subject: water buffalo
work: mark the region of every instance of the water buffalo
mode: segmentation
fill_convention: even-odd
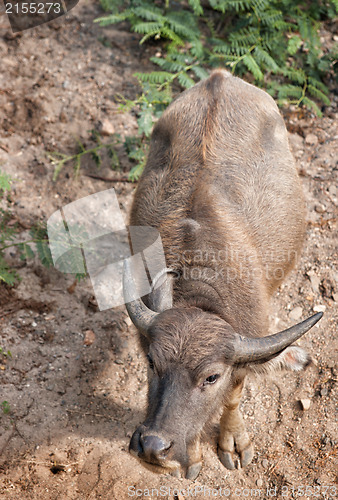
[[[302,190],[288,142],[286,128],[274,100],[266,93],[223,70],[215,70],[210,77],[184,92],[169,106],[154,128],[147,163],[138,185],[131,210],[130,225],[135,226],[150,226],[157,229],[161,235],[166,261],[165,279],[155,292],[127,304],[128,313],[139,331],[142,346],[149,363],[148,409],[145,421],[131,437],[130,451],[159,471],[177,473],[181,469],[187,478],[196,479],[201,467],[200,435],[207,421],[222,409],[218,447],[218,456],[225,468],[234,469],[234,453],[236,449],[242,468],[253,459],[253,448],[239,410],[239,405],[245,377],[249,372],[264,373],[286,369],[299,371],[310,363],[310,356],[300,347],[291,345],[314,325],[321,317],[319,313],[284,331],[268,336],[269,298],[296,262],[303,242],[305,230],[305,211]],[[125,264],[125,290],[134,285],[130,268]]]

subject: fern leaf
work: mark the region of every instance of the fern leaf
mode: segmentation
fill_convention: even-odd
[[[195,81],[185,73],[180,73],[178,76],[178,80],[181,85],[185,88],[187,89],[190,88],[195,85]]]
[[[295,35],[291,37],[288,42],[287,50],[290,55],[295,55],[296,53],[303,43],[302,39],[297,35]]]
[[[139,127],[140,133],[144,133],[146,137],[149,137],[151,133],[153,125],[153,118],[151,110],[148,106],[144,105],[140,112],[139,117],[137,121]]]
[[[307,97],[304,97],[303,101],[302,99],[302,104],[313,110],[317,116],[322,117],[322,113],[319,108],[317,104],[312,100]]]
[[[153,22],[140,22],[136,24],[135,24],[132,29],[136,32],[141,34],[145,34],[156,33],[160,31],[163,25],[163,23]]]
[[[174,46],[180,46],[184,45],[184,42],[173,30],[166,26],[164,26],[161,31],[162,36],[167,38],[173,42]]]
[[[328,106],[331,104],[330,100],[323,92],[312,85],[308,85],[307,89],[312,96],[321,101]]]
[[[283,72],[283,75],[287,77],[291,80],[301,85],[305,84],[307,78],[303,70],[302,69],[288,68],[284,68],[282,72]]]
[[[205,56],[205,49],[201,40],[197,39],[193,41],[192,40],[191,45],[192,45],[190,51],[192,55],[196,58],[204,58]]]
[[[0,192],[3,191],[10,191],[11,189],[11,177],[6,173],[0,170]]]
[[[329,90],[324,83],[312,77],[309,77],[308,80],[309,84],[316,88],[320,89],[324,94],[328,94],[329,92]]]
[[[192,8],[195,15],[199,16],[203,15],[203,9],[201,5],[200,0],[188,0],[188,2],[191,8]]]
[[[301,99],[302,95],[302,88],[294,85],[286,84],[284,85],[280,85],[278,88],[278,95],[279,99],[294,97],[294,98]]]
[[[254,49],[254,54],[257,60],[258,61],[264,63],[265,67],[269,70],[274,72],[278,72],[279,68],[277,64],[273,58],[262,48],[258,46]]]
[[[48,268],[53,265],[53,261],[49,246],[47,240],[41,240],[36,242],[36,246],[38,255],[41,262],[44,266]]]
[[[98,18],[93,22],[97,22],[100,23],[100,26],[107,26],[111,24],[116,24],[120,22],[124,21],[128,19],[132,13],[128,10],[125,11],[119,14],[113,14],[103,17]]]
[[[263,80],[264,77],[263,74],[254,58],[249,54],[248,54],[244,56],[243,61],[244,64],[249,70],[252,73],[256,80]]]
[[[147,21],[156,21],[161,23],[165,23],[166,19],[162,14],[161,10],[160,9],[153,6],[146,8],[145,6],[141,6],[139,7],[133,8],[132,11],[135,15],[142,19],[144,19]]]
[[[155,72],[147,73],[136,73],[133,75],[139,79],[139,80],[143,82],[147,82],[159,84],[162,84],[173,79],[173,75],[171,73],[164,71],[153,71]]]
[[[178,62],[156,57],[153,57],[149,59],[154,63],[160,66],[165,71],[172,73],[176,73],[183,70],[185,66]]]
[[[178,35],[184,38],[189,41],[194,40],[200,36],[200,31],[195,27],[189,27],[185,20],[181,18],[180,12],[172,12],[167,15],[167,21],[171,29]]]
[[[26,261],[24,260],[28,260],[34,258],[34,253],[30,246],[28,244],[24,243],[23,243],[19,245],[18,246],[18,247],[20,251],[20,259]]]
[[[202,79],[208,78],[209,74],[207,70],[200,66],[193,66],[192,69],[193,73],[197,76],[199,80],[204,80]]]
[[[0,282],[2,281],[11,286],[15,284],[15,283],[19,278],[19,277],[15,270],[10,270],[8,265],[1,254],[0,255]]]

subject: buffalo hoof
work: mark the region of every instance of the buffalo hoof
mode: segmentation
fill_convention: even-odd
[[[181,476],[180,470],[181,469],[177,468],[175,469],[170,472],[171,476],[172,476],[176,478],[180,478]]]
[[[218,456],[221,462],[227,469],[232,470],[236,468],[233,458],[233,454],[228,451],[223,451],[219,446],[218,451]],[[251,444],[246,448],[239,452],[240,458],[240,466],[243,468],[250,464],[253,458],[254,454],[253,446]]]
[[[201,470],[202,464],[201,462],[190,465],[187,469],[186,474],[186,476],[185,474],[186,479],[193,480],[195,480],[199,474],[200,470]]]
[[[236,468],[235,467],[231,453],[227,451],[222,451],[219,447],[218,449],[218,456],[221,462],[226,468],[230,470],[234,470]]]

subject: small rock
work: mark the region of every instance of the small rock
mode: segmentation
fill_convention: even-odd
[[[322,397],[324,397],[328,395],[328,389],[325,387],[321,389],[320,393]]]
[[[311,133],[305,137],[305,140],[306,144],[313,145],[317,145],[318,143],[318,138],[315,134]]]
[[[107,136],[112,135],[115,133],[115,129],[114,127],[109,120],[105,119],[104,119],[101,124],[100,131],[101,134]]]
[[[338,293],[333,293],[332,296],[333,300],[336,302],[338,302]]]
[[[312,400],[304,398],[306,399],[300,399],[299,401],[301,405],[303,411],[307,410],[309,409],[311,404],[311,401]]]
[[[313,307],[313,311],[316,312],[325,312],[326,308],[326,306],[324,305],[317,305]]]
[[[315,210],[316,212],[321,214],[322,213],[326,212],[326,210],[327,210],[325,205],[319,203],[315,205]]]
[[[62,84],[62,86],[64,89],[68,88],[70,84],[69,80],[66,79]]]
[[[124,364],[122,360],[117,358],[115,361],[115,363],[119,365],[123,365]]]
[[[297,320],[301,318],[302,317],[303,311],[302,307],[298,306],[291,311],[289,315],[292,320]]]
[[[260,477],[259,479],[257,479],[256,483],[258,487],[262,487],[263,485],[263,481]]]
[[[318,293],[319,292],[319,288],[321,281],[319,277],[317,276],[313,270],[307,272],[307,276],[309,277],[311,284],[312,289],[314,293]]]
[[[266,460],[265,458],[262,462],[262,466],[265,468],[267,468],[269,463],[268,462],[267,458]]]
[[[95,333],[91,330],[86,330],[85,335],[84,341],[84,345],[89,346],[93,344],[96,338]]]

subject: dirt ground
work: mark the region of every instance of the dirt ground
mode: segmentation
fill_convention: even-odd
[[[319,310],[325,310],[324,318],[298,342],[311,353],[314,363],[305,373],[283,375],[270,380],[248,379],[241,408],[255,447],[255,460],[245,469],[227,471],[216,458],[215,433],[211,431],[204,444],[204,466],[196,481],[153,474],[128,453],[129,438],[143,417],[146,397],[146,365],[137,343],[135,331],[123,307],[101,312],[96,308],[89,279],[72,288],[74,278],[52,269],[46,270],[37,260],[21,266],[14,248],[7,255],[23,279],[13,290],[0,285],[0,347],[12,351],[12,358],[0,357],[0,401],[9,401],[10,413],[0,413],[0,499],[117,499],[157,497],[170,499],[222,497],[227,498],[334,498],[338,489],[337,472],[337,318],[338,288],[337,249],[337,95],[331,93],[332,106],[325,109],[321,120],[309,114],[286,113],[291,143],[302,178],[308,206],[307,239],[301,262],[277,293],[271,306],[271,332],[287,327]],[[123,213],[127,215],[135,185],[119,182],[112,184],[90,178],[86,174],[115,175],[106,163],[98,172],[91,161],[87,161],[78,180],[74,180],[71,166],[65,166],[56,183],[52,183],[53,167],[46,156],[46,151],[75,152],[75,137],[88,143],[91,128],[99,129],[107,119],[121,138],[136,133],[136,119],[131,113],[118,113],[115,95],[136,96],[137,87],[133,72],[147,69],[149,55],[159,49],[154,46],[140,48],[137,38],[122,27],[101,28],[92,21],[102,13],[98,1],[83,0],[66,17],[13,36],[4,16],[0,20],[0,168],[14,177],[11,210],[23,228],[22,239],[27,238],[27,229],[38,220],[47,220],[54,211],[76,199],[114,187]],[[131,168],[122,149],[119,153],[123,170]],[[309,399],[308,410],[301,410],[300,399]],[[328,40],[335,34],[325,32]]]

